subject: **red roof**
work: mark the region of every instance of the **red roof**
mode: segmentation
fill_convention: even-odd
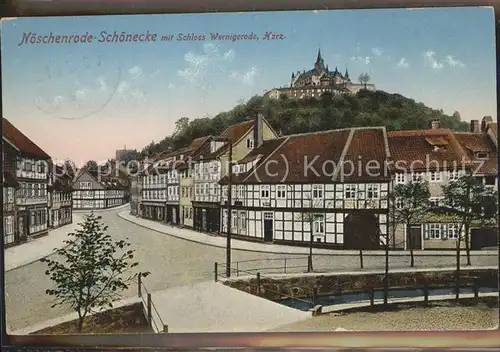
[[[2,121],[3,137],[7,139],[10,142],[23,153],[30,156],[47,159],[50,159],[50,156],[31,140],[19,130],[11,123],[7,119],[3,118]]]
[[[245,121],[240,123],[229,126],[226,130],[222,132],[220,136],[224,138],[228,138],[233,144],[239,141],[249,130],[253,128],[254,122],[253,118],[252,120]]]
[[[450,169],[459,168],[470,161],[467,154],[455,138],[451,130],[447,129],[429,129],[425,130],[394,131],[388,132],[388,136],[391,158],[394,163],[396,169],[408,171],[422,170],[432,168]]]
[[[498,175],[498,154],[495,146],[490,138],[486,133],[459,132],[453,134],[461,146],[463,146],[469,158],[474,161],[473,164],[473,171],[480,174],[494,175]],[[485,151],[488,155],[488,159],[478,159],[476,153]],[[478,167],[474,167],[475,164]]]
[[[390,175],[385,171],[387,158],[389,157],[385,127],[370,127],[366,128],[353,128],[289,136],[282,138],[283,142],[276,145],[274,150],[268,151],[243,183],[294,183],[317,182],[323,183],[344,182],[364,182],[390,180]],[[375,161],[381,169],[377,172],[373,169]]]

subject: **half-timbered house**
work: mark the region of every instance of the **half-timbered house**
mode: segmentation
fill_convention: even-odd
[[[120,206],[126,203],[127,190],[129,186],[126,181],[118,178],[111,177],[107,174],[100,174],[97,170],[83,169],[73,182],[73,205],[74,209],[84,210],[101,209],[105,209]]]
[[[49,228],[57,228],[64,225],[72,223],[72,213],[73,205],[72,192],[73,194],[72,182],[74,175],[72,175],[71,171],[67,170],[63,166],[53,165],[51,176],[51,181],[48,187],[49,195]]]
[[[21,241],[28,238],[38,237],[48,234],[48,195],[47,188],[49,176],[49,168],[50,156],[12,124],[7,119],[3,118],[2,121],[4,145],[7,144],[17,151],[15,170],[15,178],[19,184],[19,187],[15,193],[16,207],[16,224],[13,224],[17,230],[18,237]]]
[[[6,140],[2,138],[3,166],[3,177],[2,181],[3,195],[3,207],[2,211],[3,215],[3,222],[4,246],[9,246],[20,242],[16,225],[16,220],[17,216],[16,211],[17,210],[15,196],[16,190],[19,189],[20,185],[15,178],[16,168],[16,162],[19,150],[13,145]]]
[[[204,145],[203,150],[199,152],[197,156],[193,158],[194,164],[193,174],[194,192],[194,199],[193,203],[194,213],[193,227],[197,230],[209,232],[221,232],[221,198],[219,181],[227,174],[229,161],[238,161],[259,145],[265,140],[273,139],[278,136],[260,113],[252,119],[230,126],[217,137],[211,137]]]
[[[233,176],[231,180],[231,190],[228,189],[228,177],[221,179],[223,208],[222,232],[228,232],[228,192],[232,191],[231,218],[231,234],[249,240],[297,245],[310,245],[312,241],[315,246],[333,248],[377,248],[385,242],[388,229],[388,208],[387,195],[391,179],[386,162],[390,155],[385,127],[366,127],[287,136],[264,142],[233,167]]]

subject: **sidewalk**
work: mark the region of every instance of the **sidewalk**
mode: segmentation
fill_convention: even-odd
[[[50,230],[47,236],[42,237],[31,240],[29,242],[11,247],[4,250],[4,268],[5,272],[30,264],[48,256],[54,252],[56,248],[62,248],[64,244],[63,241],[67,239],[67,234],[76,230],[79,222],[83,219],[83,214],[77,214],[73,213],[73,222],[56,229]]]
[[[128,211],[123,211],[116,213],[119,217],[140,226],[160,233],[189,241],[216,247],[226,248],[226,238],[202,233],[192,230],[164,224],[130,215]],[[254,252],[260,252],[280,254],[292,254],[309,255],[309,248],[305,247],[297,247],[264,243],[258,243],[247,241],[232,239],[231,244],[233,250],[240,250]],[[359,251],[355,250],[342,250],[320,249],[315,248],[312,253],[320,255],[332,255],[339,256],[344,255],[348,256],[359,255]],[[456,256],[455,250],[420,250],[414,252],[414,256]],[[471,255],[490,256],[497,256],[499,251],[493,250],[484,250],[482,251],[471,251]],[[382,250],[363,250],[363,256],[384,256],[385,252]],[[408,256],[409,252],[400,250],[396,251],[390,250],[390,256]],[[466,251],[461,251],[464,255]]]

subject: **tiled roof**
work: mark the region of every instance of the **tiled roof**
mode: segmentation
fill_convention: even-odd
[[[259,159],[253,168],[243,173],[236,174],[232,174],[232,182],[237,183],[241,182],[264,162],[268,156],[276,150],[288,137],[279,138],[270,140],[264,140],[262,145],[259,147],[254,149],[242,159],[237,162],[237,164],[245,164]],[[227,183],[229,179],[229,175],[225,175],[220,181],[221,185]]]
[[[102,175],[104,174],[99,175],[98,171],[94,170],[91,170],[87,169],[86,172],[90,174],[101,186],[108,190],[123,190],[128,188],[128,181],[115,177],[111,177],[107,175]]]
[[[492,131],[495,138],[498,138],[498,127],[496,122],[489,124],[489,129],[490,127]]]
[[[458,132],[453,134],[461,146],[463,146],[466,151],[469,158],[474,161],[473,166],[474,171],[480,174],[498,175],[498,153],[495,146],[489,136],[484,133]],[[488,159],[484,160],[478,159],[475,154],[477,152],[488,152]],[[475,164],[478,167],[474,167]]]
[[[2,117],[2,121],[3,137],[5,138],[13,144],[23,153],[32,156],[46,159],[50,159],[50,156],[31,140],[6,119]]]
[[[389,157],[385,127],[367,127],[336,130],[289,136],[283,138],[283,142],[261,160],[248,177],[242,182],[247,183],[303,183],[308,182],[315,183],[380,181],[389,179],[389,175],[377,174],[371,169],[367,172],[366,164],[372,160],[377,161],[382,169],[386,165],[385,160]],[[355,172],[351,172],[351,162],[356,168]],[[360,160],[362,165],[358,167]]]
[[[221,137],[229,139],[233,144],[239,141],[249,130],[253,128],[254,121],[253,120],[248,120],[240,123],[229,126],[226,130],[221,133]]]
[[[391,157],[396,169],[409,171],[413,171],[438,168],[442,169],[459,168],[463,167],[463,163],[469,161],[467,154],[459,144],[450,129],[428,129],[426,130],[417,130],[395,131],[388,132],[388,138]]]

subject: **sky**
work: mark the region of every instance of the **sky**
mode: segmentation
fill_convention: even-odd
[[[348,70],[352,80],[356,81],[361,73],[368,72],[377,89],[403,95],[450,114],[457,110],[464,120],[479,119],[486,115],[496,116],[496,72],[493,11],[489,8],[449,8],[445,9],[407,9],[239,13],[35,18],[19,18],[2,22],[2,83],[3,115],[56,160],[71,158],[79,165],[89,160],[99,161],[114,157],[115,151],[124,147],[141,149],[152,141],[158,141],[172,133],[176,120],[181,117],[197,118],[213,116],[272,88],[289,85],[291,72],[312,69],[319,49],[330,69]],[[51,35],[94,35],[92,43],[29,43],[37,37]],[[115,32],[131,34],[156,34],[156,41],[120,43],[102,42],[102,37]],[[211,40],[211,33],[256,35],[259,40]],[[177,40],[180,33],[198,37],[205,36],[205,40]],[[264,40],[265,32],[281,34],[279,39]],[[160,40],[170,34],[174,34],[172,40]]]

